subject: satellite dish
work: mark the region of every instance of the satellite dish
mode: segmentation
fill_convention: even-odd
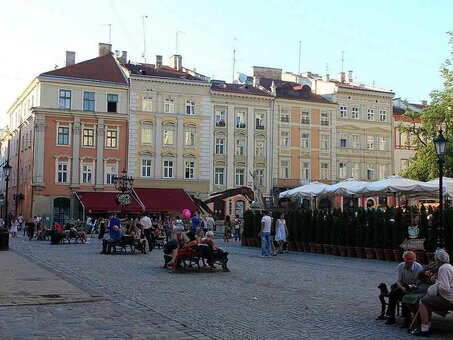
[[[122,51],[118,50],[115,50],[115,56],[118,58],[120,58],[122,55],[123,54]]]
[[[245,84],[247,80],[247,75],[242,73],[237,73],[237,79],[240,84]]]

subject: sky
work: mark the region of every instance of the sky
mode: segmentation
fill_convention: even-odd
[[[251,75],[251,66],[269,66],[297,73],[308,71],[320,74],[328,73],[335,78],[339,72],[352,70],[355,82],[393,90],[396,96],[415,103],[429,99],[429,92],[443,87],[439,69],[452,50],[448,44],[448,31],[453,31],[453,2],[449,0],[401,0],[397,1],[329,0],[308,1],[304,0],[176,0],[89,0],[70,1],[66,0],[0,0],[0,127],[6,126],[8,109],[27,86],[39,74],[65,65],[65,51],[76,51],[76,63],[96,57],[98,42],[111,42],[114,50],[126,50],[131,61],[142,62],[155,63],[155,55],[163,55],[164,65],[176,51],[183,56],[182,65],[212,78],[231,81],[233,76],[233,50],[236,50],[235,71]]]

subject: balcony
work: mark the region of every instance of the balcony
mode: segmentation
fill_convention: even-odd
[[[240,122],[236,124],[236,128],[242,128],[242,129],[246,128],[246,124],[242,122]]]

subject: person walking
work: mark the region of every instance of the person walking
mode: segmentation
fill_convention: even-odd
[[[166,240],[166,242],[173,238],[173,227],[171,218],[168,216],[166,216],[164,220],[163,224]]]
[[[145,214],[143,214],[142,219],[141,217],[140,222],[143,227],[143,229],[144,235],[148,243],[149,251],[150,252],[152,252],[153,248],[154,248],[155,240],[154,234],[152,228],[152,222],[150,218]]]
[[[216,229],[215,225],[215,221],[211,214],[209,214],[207,220],[207,222],[208,230],[212,230],[215,231]]]
[[[18,224],[17,219],[13,219],[11,222],[11,226],[10,231],[13,238],[16,238],[17,236]]]
[[[237,213],[234,222],[234,235],[235,241],[241,240],[241,234],[242,220]]]
[[[261,229],[258,235],[261,239],[261,257],[272,257],[272,249],[270,236],[271,232],[272,219],[269,215],[269,212],[265,211],[261,221]]]
[[[226,215],[224,222],[224,240],[227,242],[229,242],[229,240],[231,237],[232,230],[232,226],[231,219],[229,215]]]
[[[288,230],[286,225],[286,221],[284,218],[284,214],[281,214],[279,218],[276,222],[276,232],[275,239],[278,243],[279,246],[278,253],[283,254],[284,250],[283,246],[286,241],[287,243]]]

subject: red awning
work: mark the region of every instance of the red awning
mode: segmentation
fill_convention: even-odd
[[[145,210],[149,212],[180,212],[184,209],[188,209],[192,212],[197,211],[198,208],[189,195],[183,189],[157,188],[134,188],[133,190],[145,207]]]
[[[76,194],[82,204],[87,212],[121,212],[121,205],[117,201],[116,196],[119,192],[77,192]],[[130,213],[138,213],[143,211],[141,204],[137,200],[132,194],[131,197],[131,202],[129,205],[125,205],[123,211]]]

